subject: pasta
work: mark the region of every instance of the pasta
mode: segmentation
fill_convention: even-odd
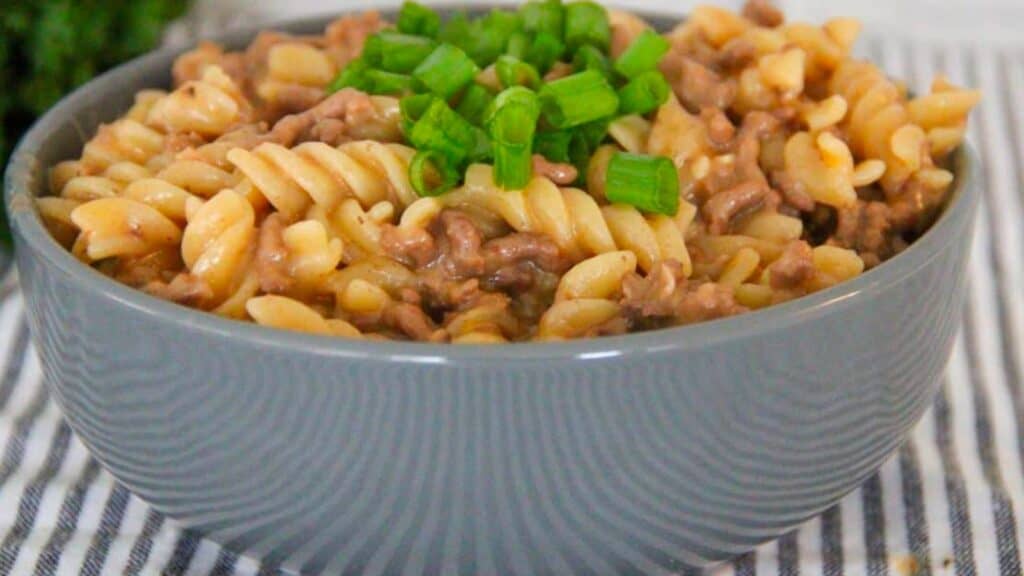
[[[660,37],[642,18],[620,10],[598,13],[585,42],[566,26],[561,56],[530,48],[536,31],[521,26],[528,46],[517,46],[500,25],[525,21],[517,13],[448,25],[428,39],[406,19],[396,32],[374,12],[340,18],[313,37],[262,32],[240,53],[205,42],[176,60],[169,90],[143,90],[122,117],[100,127],[76,158],[59,162],[49,170],[49,195],[38,199],[39,214],[56,239],[82,261],[121,282],[176,303],[268,327],[333,337],[475,344],[568,340],[690,324],[757,310],[847,282],[902,251],[930,226],[954,181],[949,158],[963,141],[970,113],[982,96],[940,77],[916,97],[876,66],[850,56],[861,24],[845,17],[816,25],[789,21],[765,0],[754,0],[741,12],[701,5],[678,27]],[[566,11],[556,0],[539,9]],[[487,35],[488,43],[473,42],[471,34]]]

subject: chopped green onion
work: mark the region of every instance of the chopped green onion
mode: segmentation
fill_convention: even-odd
[[[540,76],[536,68],[527,63],[510,56],[500,56],[496,63],[496,73],[503,88],[508,88],[514,86],[526,86],[530,88],[536,88],[540,83]]]
[[[532,43],[530,43],[526,51],[525,56],[520,58],[534,66],[541,74],[546,73],[554,63],[561,59],[565,51],[565,45],[559,37],[553,34],[546,32],[538,32],[534,37]]]
[[[479,127],[473,126],[473,132],[474,142],[466,157],[469,162],[482,162],[487,161],[493,158],[493,148],[492,141],[488,133]]]
[[[459,46],[480,66],[485,67],[493,62],[506,51],[510,38],[521,30],[523,24],[518,14],[511,12],[494,10],[485,17],[470,24],[470,35],[464,44]]]
[[[610,26],[607,12],[605,8],[594,2],[588,0],[569,4],[565,8],[565,41],[571,51],[575,50],[586,44],[591,44],[601,49],[607,49],[610,43],[611,35]]]
[[[667,99],[670,91],[670,87],[662,74],[654,69],[637,76],[619,90],[620,108],[619,113],[624,114],[646,114],[660,107]]]
[[[468,45],[470,38],[473,33],[473,27],[465,11],[459,11],[448,20],[442,27],[438,35],[438,40],[442,42],[451,44],[463,48]]]
[[[551,132],[540,132],[535,135],[534,142],[534,152],[541,155],[552,162],[567,163],[571,163],[570,154],[570,146],[573,137],[572,133],[565,131],[555,131]]]
[[[606,197],[610,202],[629,204],[645,212],[674,216],[679,208],[679,181],[676,167],[669,158],[618,152],[612,156],[607,168],[606,179]]]
[[[370,82],[372,87],[371,91],[376,94],[398,95],[412,92],[413,88],[413,80],[411,76],[393,73],[380,70],[368,70],[366,75]]]
[[[486,113],[488,108],[495,99],[488,90],[479,84],[474,83],[469,86],[464,93],[457,107],[456,111],[473,124],[478,126],[484,123]]]
[[[509,39],[514,34],[522,31],[523,27],[522,19],[518,13],[500,10],[495,9],[491,11],[487,16],[482,19],[481,24],[482,29],[485,34],[496,39],[500,45],[501,50],[499,53],[503,52]]]
[[[497,111],[504,107],[514,103],[525,105],[528,109],[535,124],[540,114],[540,103],[537,94],[530,89],[520,86],[515,86],[507,89],[498,94],[490,106],[484,118],[484,123],[488,125],[492,122]]]
[[[519,102],[512,102],[499,109],[496,114],[491,126],[491,135],[494,142],[494,164],[495,184],[506,189],[522,189],[528,184],[532,173],[532,145],[536,123],[536,118],[528,106]]]
[[[572,75],[546,84],[541,88],[539,95],[544,115],[552,126],[559,129],[569,128],[616,114],[619,105],[618,96],[605,77],[596,71],[591,70]]]
[[[442,44],[429,55],[413,72],[413,77],[431,92],[447,100],[457,93],[464,86],[473,80],[479,70],[475,63],[460,49],[450,44]]]
[[[411,72],[431,54],[438,47],[435,42],[427,38],[386,31],[371,35],[367,38],[362,55],[363,59],[373,67],[389,72],[407,74]]]
[[[372,82],[367,76],[370,67],[363,58],[358,58],[349,62],[346,66],[328,86],[326,90],[328,94],[332,94],[344,88],[352,88],[366,92],[372,91]]]
[[[411,133],[413,127],[426,112],[435,99],[435,97],[429,94],[421,94],[404,97],[400,101],[400,106],[401,124],[403,133],[407,135]]]
[[[660,61],[669,49],[669,42],[662,35],[650,30],[646,30],[639,34],[615,62],[614,66],[616,71],[626,78],[632,78],[649,71],[656,70]]]
[[[480,143],[476,128],[453,110],[441,99],[435,98],[412,128],[407,137],[411,144],[418,150],[434,150],[444,155],[453,166],[459,166],[472,154],[476,153]]]
[[[578,177],[574,184],[578,186],[586,186],[587,173],[591,157],[596,149],[590,145],[586,136],[578,131],[570,132],[571,138],[568,154],[570,163],[577,168]]]
[[[524,31],[535,33],[545,32],[562,38],[565,19],[565,11],[560,0],[534,0],[521,6],[519,12],[522,18]]]
[[[610,118],[604,118],[580,126],[571,132],[572,138],[569,147],[569,162],[577,168],[578,176],[576,185],[585,187],[589,164],[592,156],[605,140],[610,122]]]
[[[439,15],[431,9],[411,0],[406,0],[400,10],[397,22],[397,27],[400,33],[434,38],[440,30],[441,20]]]
[[[409,173],[410,183],[419,196],[423,197],[440,195],[454,188],[458,181],[459,174],[455,168],[449,164],[444,155],[432,150],[423,150],[416,153],[409,165]]]
[[[574,131],[587,145],[592,150],[596,150],[604,141],[607,135],[609,126],[611,122],[611,117],[605,117],[580,126]]]
[[[530,43],[529,37],[526,33],[520,32],[516,32],[509,38],[505,54],[522,60],[525,59]]]
[[[606,77],[611,78],[612,74],[612,67],[611,63],[605,54],[599,49],[593,45],[587,44],[579,48],[576,52],[573,59],[573,66],[575,71],[580,72],[590,70],[594,70],[599,72]]]

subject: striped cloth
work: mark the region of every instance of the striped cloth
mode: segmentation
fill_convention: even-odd
[[[1024,530],[1024,398],[1024,200],[1024,114],[1017,105],[1024,102],[1024,50],[885,40],[868,43],[867,55],[920,88],[936,71],[945,71],[954,81],[984,88],[985,102],[973,120],[970,136],[980,151],[982,185],[986,191],[970,267],[970,292],[961,330],[938,401],[897,454],[855,494],[794,532],[710,573],[714,575],[950,575],[965,576],[1020,576]],[[41,383],[40,365],[27,335],[21,295],[14,294],[0,305],[0,574],[156,574],[225,575],[276,574],[277,569],[237,555],[176,526],[131,495],[98,466],[67,427]]]

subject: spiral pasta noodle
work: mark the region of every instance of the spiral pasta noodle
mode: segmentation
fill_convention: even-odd
[[[210,66],[205,69],[200,79],[187,82],[171,93],[153,102],[146,116],[146,124],[156,127],[167,133],[195,133],[205,136],[217,136],[224,133],[232,126],[247,119],[250,113],[247,101],[238,86],[220,67]]]
[[[849,106],[849,113],[844,124],[850,136],[850,147],[854,153],[866,158],[880,160],[885,163],[886,171],[881,180],[883,187],[890,191],[898,190],[913,174],[922,168],[922,158],[925,154],[926,135],[923,129],[912,122],[909,111],[897,86],[886,78],[878,68],[870,64],[851,60],[840,64],[830,82],[830,88],[845,99]]]
[[[112,257],[145,255],[163,247],[177,245],[182,239],[182,231],[176,224],[151,206],[128,198],[112,197],[92,200],[75,207],[70,214],[70,219],[81,232],[76,243],[80,246],[74,250],[92,262]]]
[[[408,165],[414,152],[405,146],[367,141],[349,142],[336,148],[317,142],[304,143],[291,150],[268,142],[251,151],[236,149],[229,152],[228,158],[278,210],[290,218],[297,217],[314,204],[330,209],[337,207],[347,198],[354,198],[365,209],[379,202],[388,201],[400,206],[411,204],[417,197],[408,180]]]
[[[246,199],[233,190],[224,190],[205,202],[196,200],[188,208],[188,222],[181,237],[181,256],[189,272],[206,283],[212,291],[215,303],[220,304],[232,299],[232,312],[237,313],[238,300],[245,300],[256,292],[250,268],[256,232],[254,210]]]
[[[132,118],[124,118],[107,125],[101,126],[95,137],[84,145],[81,160],[81,167],[86,173],[93,174],[101,172],[116,164],[126,162],[143,165],[163,151],[165,144],[165,137],[160,131]]]
[[[981,96],[980,91],[962,89],[951,84],[943,77],[939,77],[933,82],[930,93],[911,100],[908,104],[908,111],[912,121],[926,131],[932,155],[938,158],[945,157],[963,141],[966,130],[968,113],[980,102]]]
[[[283,99],[283,93],[294,89],[304,90],[313,98],[322,97],[323,89],[336,76],[337,68],[326,52],[307,43],[297,42],[282,42],[271,47],[268,51],[266,65],[266,74],[256,88],[257,96],[270,103],[276,103]]]

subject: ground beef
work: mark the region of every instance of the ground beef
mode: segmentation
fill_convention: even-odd
[[[786,204],[794,208],[800,212],[809,212],[813,211],[815,207],[815,203],[802,182],[793,177],[787,172],[783,170],[772,171],[771,178],[772,184],[776,190],[780,192],[783,200]]]
[[[443,242],[439,243],[441,255],[439,259],[446,270],[456,278],[479,277],[485,272],[485,258],[481,250],[483,240],[482,235],[470,218],[463,213],[455,210],[443,211],[437,220],[441,227]]]
[[[369,95],[354,89],[346,88],[332,95],[305,111],[284,117],[275,124],[271,132],[271,139],[285,146],[290,146],[296,143],[311,140],[321,141],[333,145],[338,145],[349,140],[346,135],[348,126],[355,126],[374,121],[377,112]],[[335,121],[327,134],[317,126],[327,121]],[[326,134],[331,139],[323,139]]]
[[[724,78],[712,69],[689,55],[672,51],[662,60],[661,67],[680,102],[690,110],[695,112],[710,107],[725,109],[730,106],[737,93],[737,85],[734,80]]]
[[[859,252],[867,267],[873,267],[896,252],[892,231],[893,210],[884,202],[859,200],[855,205],[837,210],[836,229],[827,243]]]
[[[730,288],[714,283],[704,283],[695,285],[689,282],[676,312],[677,321],[682,324],[701,322],[735,315],[748,311],[748,309],[737,303]]]
[[[569,262],[561,253],[556,244],[545,236],[527,233],[515,233],[489,241],[485,244],[483,252],[486,263],[484,286],[493,290],[525,291],[531,289],[535,284],[538,271],[560,274],[568,268]]]
[[[783,13],[768,0],[748,0],[742,10],[742,15],[760,26],[771,27],[777,27],[783,24],[785,20]]]
[[[283,293],[292,287],[293,281],[287,269],[288,252],[283,242],[282,235],[285,225],[284,218],[278,213],[272,213],[265,219],[260,227],[256,256],[256,270],[261,289],[264,293],[275,294]]]
[[[389,305],[385,310],[382,317],[384,324],[417,341],[425,341],[440,342],[447,339],[446,331],[438,329],[432,320],[418,305],[402,302],[397,302]]]
[[[499,269],[508,265],[529,261],[542,270],[558,273],[564,272],[568,268],[569,262],[561,253],[557,245],[551,240],[545,236],[531,233],[514,233],[488,241],[484,246],[484,255],[488,269]]]
[[[813,260],[813,252],[811,246],[806,242],[801,240],[790,242],[786,247],[780,257],[768,267],[771,286],[776,289],[793,289],[800,286],[813,276],[815,270]]]
[[[714,63],[720,68],[728,71],[739,70],[751,64],[757,56],[757,48],[752,42],[744,38],[737,38],[727,43],[714,61]]]
[[[622,285],[623,296],[621,303],[625,309],[633,315],[644,317],[668,317],[673,315],[679,304],[680,292],[677,287],[686,282],[681,263],[674,260],[667,260],[658,263],[645,277],[635,273],[628,274],[624,279]]]
[[[144,291],[153,296],[176,303],[194,307],[202,307],[213,298],[214,294],[208,283],[200,278],[188,273],[179,273],[168,283],[158,280],[151,281],[143,287]]]
[[[390,257],[409,266],[418,267],[426,266],[437,257],[437,247],[433,236],[425,230],[418,228],[401,228],[391,225],[385,225],[381,238],[381,244],[386,254]]]
[[[718,235],[728,233],[733,218],[750,211],[762,205],[767,196],[767,188],[760,183],[753,180],[749,180],[713,195],[704,204],[701,211],[708,226],[708,231],[712,234]]]
[[[423,305],[442,311],[453,310],[459,310],[467,308],[479,299],[483,292],[480,286],[480,281],[476,278],[465,280],[453,280],[437,267],[420,269],[417,276],[420,298]]]
[[[731,289],[714,283],[691,282],[684,277],[681,264],[672,260],[659,262],[645,278],[632,272],[624,279],[621,303],[626,315],[634,326],[658,326],[660,321],[671,320],[676,323],[687,324],[733,315],[746,311],[744,307],[735,302]]]
[[[577,168],[570,164],[551,162],[539,154],[533,154],[533,171],[534,175],[544,177],[561,186],[566,186],[571,184],[576,181],[578,174]]]
[[[714,149],[719,152],[724,152],[731,146],[736,135],[736,129],[724,111],[718,108],[710,107],[701,109],[701,117],[707,128],[707,133],[709,141]]]

